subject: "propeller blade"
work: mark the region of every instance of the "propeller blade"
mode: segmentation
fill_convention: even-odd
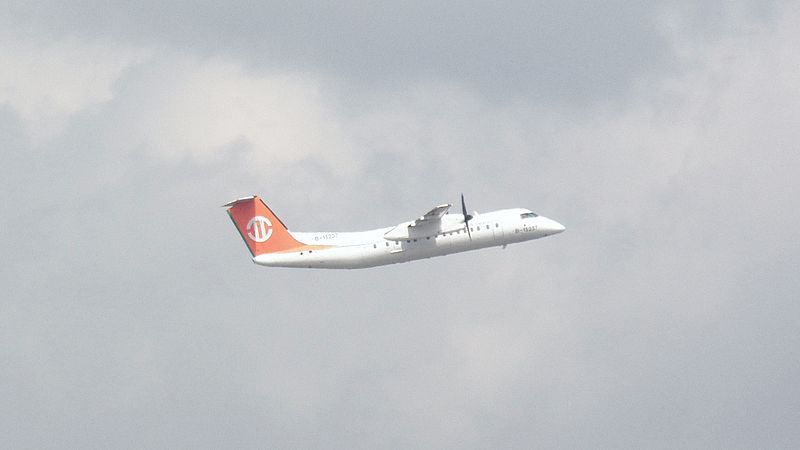
[[[472,216],[468,214],[467,215],[467,210],[465,204],[464,196],[462,192],[461,196],[462,214],[463,212],[465,227],[467,232],[470,240],[471,240],[471,233],[469,225],[469,220],[471,220]]]

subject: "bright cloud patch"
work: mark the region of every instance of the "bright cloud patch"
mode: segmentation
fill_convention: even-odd
[[[335,118],[321,99],[322,87],[319,81],[310,76],[286,72],[266,75],[249,73],[238,63],[214,59],[200,60],[185,56],[94,43],[73,39],[46,44],[18,39],[0,41],[0,57],[3,61],[3,69],[0,73],[0,101],[10,106],[26,123],[31,137],[38,139],[51,137],[62,132],[69,120],[97,105],[104,104],[93,121],[97,128],[114,135],[114,146],[134,146],[156,157],[173,161],[187,158],[204,163],[212,162],[228,148],[244,152],[256,171],[271,165],[310,159],[333,165],[344,171],[351,170],[353,164],[340,164],[342,153],[350,147]]]
[[[156,64],[145,68],[161,75],[160,82],[138,99],[128,98],[122,101],[144,101],[144,108],[139,108],[139,123],[134,126],[145,140],[149,149],[168,159],[192,158],[202,162],[212,162],[225,148],[236,147],[240,150],[244,149],[257,166],[316,158],[330,162],[348,147],[336,119],[326,108],[320,96],[321,84],[311,77],[297,74],[259,75],[246,73],[239,64],[215,60],[198,61],[185,60],[178,63]]]
[[[143,58],[147,52],[143,50],[111,45],[89,43],[75,39],[70,39],[54,42],[39,42],[23,39],[5,38],[0,41],[0,103],[7,103],[25,120],[30,123],[33,136],[51,135],[62,127],[68,116],[95,104],[110,100],[112,96],[112,85],[124,70]]]

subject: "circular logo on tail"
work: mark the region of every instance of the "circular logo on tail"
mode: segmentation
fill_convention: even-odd
[[[266,217],[260,216],[254,216],[248,223],[246,228],[247,230],[248,237],[255,242],[260,243],[267,241],[271,236],[273,231],[271,222]]]

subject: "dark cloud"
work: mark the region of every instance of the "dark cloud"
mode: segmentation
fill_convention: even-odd
[[[676,69],[660,19],[664,12],[678,8],[694,29],[704,29],[723,20],[721,1],[702,5],[621,0],[610,2],[511,2],[500,6],[477,2],[432,4],[428,2],[405,2],[401,4],[366,4],[362,2],[312,3],[252,2],[221,4],[217,2],[121,2],[20,3],[12,6],[17,24],[54,36],[78,36],[160,47],[166,44],[194,54],[234,56],[258,71],[294,69],[319,73],[342,80],[351,96],[369,87],[377,90],[403,88],[420,80],[434,79],[449,83],[462,83],[482,93],[488,99],[525,99],[554,104],[592,104],[599,101],[615,101],[627,96],[634,81],[650,73],[663,74]],[[747,11],[759,9],[745,3]]]

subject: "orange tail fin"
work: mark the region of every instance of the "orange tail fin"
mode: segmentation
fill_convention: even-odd
[[[290,250],[304,245],[294,239],[282,222],[259,197],[255,195],[238,199],[223,205],[225,207],[230,207],[227,211],[251,253],[254,256],[266,253],[278,252]]]

